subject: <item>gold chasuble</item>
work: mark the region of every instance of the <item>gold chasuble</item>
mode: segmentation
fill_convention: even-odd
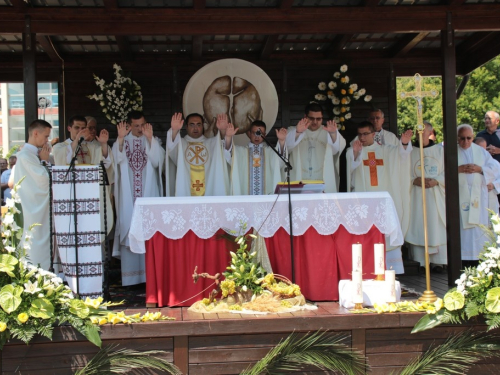
[[[209,158],[209,151],[202,142],[188,142],[188,145],[185,151],[185,161],[189,164],[190,168],[190,173],[191,189],[190,187],[191,196],[204,196],[206,188],[205,177],[205,165]]]

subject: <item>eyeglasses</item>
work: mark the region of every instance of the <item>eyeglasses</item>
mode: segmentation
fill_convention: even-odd
[[[460,141],[471,140],[474,138],[470,136],[468,137],[459,137],[459,139]]]
[[[307,119],[311,121],[316,121],[321,122],[323,118],[322,117],[318,117],[316,118],[307,116]]]
[[[375,117],[369,117],[370,120],[379,120],[384,118],[382,117],[379,116]]]
[[[374,132],[367,132],[363,133],[357,133],[357,134],[359,138],[368,136],[369,135],[373,133]]]

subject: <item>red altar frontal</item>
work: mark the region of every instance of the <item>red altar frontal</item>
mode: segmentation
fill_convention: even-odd
[[[239,233],[243,222],[250,228],[257,228],[265,240],[272,271],[291,278],[291,257],[290,253],[288,201],[286,196],[269,195],[265,196],[193,197],[141,198],[136,200],[129,237],[132,251],[146,254],[146,303],[155,303],[159,306],[189,306],[207,295],[212,289],[212,281],[203,279],[194,284],[191,275],[197,265],[199,271],[214,274],[223,272],[229,263],[230,257],[228,249],[231,245],[223,235],[232,231]],[[338,301],[338,280],[350,278],[351,264],[351,244],[360,242],[363,246],[363,268],[366,279],[371,279],[374,265],[373,244],[386,241],[395,247],[404,243],[394,204],[388,193],[375,193],[312,194],[292,196],[292,214],[294,241],[295,282],[300,285],[303,293],[307,299],[315,301]]]

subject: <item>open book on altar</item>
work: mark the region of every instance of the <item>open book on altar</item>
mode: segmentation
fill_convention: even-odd
[[[290,181],[290,192],[293,194],[323,193],[325,188],[325,183],[321,180],[304,180],[300,181]],[[288,182],[281,182],[276,185],[275,194],[284,194],[288,192]]]

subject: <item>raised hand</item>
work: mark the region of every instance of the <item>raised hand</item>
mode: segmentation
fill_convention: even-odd
[[[216,125],[219,130],[224,130],[228,128],[229,122],[227,114],[223,113],[225,114],[218,114],[217,116],[217,120]]]
[[[147,123],[143,125],[142,130],[143,130],[143,134],[147,137],[147,139],[151,142],[153,135],[153,128],[151,124],[149,123]]]
[[[237,133],[238,129],[239,128],[235,128],[233,124],[229,123],[227,125],[225,136],[226,138],[231,137],[232,137]]]
[[[303,133],[310,125],[311,123],[309,119],[305,118],[304,118],[300,120],[296,127],[296,130],[297,134]]]
[[[409,144],[413,135],[413,131],[411,130],[406,130],[401,136],[401,142],[404,144]]]
[[[49,157],[51,150],[51,148],[49,144],[47,142],[39,151],[39,156],[40,160],[49,161]]]
[[[326,130],[330,133],[336,133],[338,129],[338,127],[335,121],[333,120],[328,120],[326,126]]]
[[[129,132],[128,126],[126,122],[120,122],[117,126],[117,130],[118,134],[117,138],[123,140],[123,139]]]
[[[84,140],[88,140],[90,133],[88,128],[82,128],[77,134],[76,141],[78,142],[83,136]]]
[[[177,130],[177,131],[181,129],[183,125],[184,121],[182,118],[182,113],[174,113],[171,120],[171,126],[172,130]]]
[[[352,146],[354,159],[355,161],[358,157],[362,149],[362,145],[361,141],[358,140],[360,139],[355,139],[357,140],[353,141]]]
[[[102,129],[99,135],[100,136],[96,136],[97,141],[102,144],[107,144],[107,143],[109,139],[109,134],[107,130],[106,129]]]
[[[285,141],[286,137],[288,133],[287,129],[285,128],[279,128],[281,129],[276,129],[276,135],[279,141]]]

